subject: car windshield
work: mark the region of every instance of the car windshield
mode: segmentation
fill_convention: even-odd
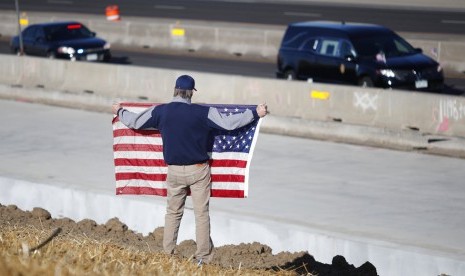
[[[400,37],[396,35],[384,35],[382,36],[378,36],[364,37],[356,38],[352,40],[353,44],[358,56],[363,57],[373,57],[382,52],[387,58],[400,56],[411,55],[417,53],[413,47],[406,41]]]
[[[76,39],[89,38],[94,36],[92,32],[83,25],[76,23],[71,24],[48,26],[44,27],[45,34],[48,40],[51,41],[71,40]]]

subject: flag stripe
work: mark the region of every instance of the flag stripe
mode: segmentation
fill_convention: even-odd
[[[130,159],[122,158],[118,158],[116,159],[115,160],[115,166],[137,166],[135,167],[144,166],[154,166],[158,167],[162,166],[162,167],[166,166],[166,165],[163,159]]]
[[[147,108],[155,105],[159,105],[160,104],[152,103],[141,103],[133,102],[129,102],[127,103],[122,103],[123,106],[129,110],[133,108],[137,108],[137,107],[146,109]]]
[[[166,181],[166,173],[164,174],[149,174],[140,172],[136,172],[118,173],[117,171],[116,175],[116,179],[117,181],[122,180],[127,180],[136,179],[140,180],[157,181]]]
[[[117,166],[115,169],[116,173],[135,173],[140,172],[148,174],[166,174],[167,172],[167,167],[163,167],[161,166],[157,167],[153,167],[147,166],[146,167],[140,166]]]
[[[167,174],[168,167],[158,166],[160,167],[146,166],[115,166],[115,173],[135,173],[139,172],[147,174]],[[218,175],[244,175],[246,171],[246,168],[228,167],[211,167],[211,176]]]
[[[113,135],[114,133],[114,137],[129,136],[136,136],[155,137],[161,137],[161,135],[158,131],[150,130],[139,130],[121,129],[115,129]]]
[[[244,190],[226,190],[214,189],[216,190],[212,190],[211,195],[213,197],[223,197],[238,198],[242,198],[246,197],[245,194]]]
[[[134,195],[138,195],[142,194],[147,195],[166,196],[167,194],[167,190],[165,189],[154,188],[148,187],[119,187],[117,188],[116,189],[116,193],[117,195],[122,194]]]
[[[160,196],[164,196],[168,195],[166,189],[162,189],[147,187],[125,187],[123,188],[117,188],[116,191],[117,194],[140,195],[140,194]],[[216,189],[218,190],[212,190],[211,196],[214,197],[221,197],[240,198],[244,198],[245,196],[244,191],[242,190],[222,190]]]
[[[118,137],[114,137],[114,144],[149,144],[162,145],[162,141],[161,137],[155,137],[137,136],[122,136]]]
[[[127,158],[115,158],[115,166],[156,166],[158,167],[162,166],[166,166],[166,165],[163,159],[159,159]],[[230,160],[224,159],[226,160],[210,160],[210,167],[230,167],[245,168],[247,164],[247,161],[237,160]]]
[[[165,181],[161,181],[141,180],[136,179],[124,180],[125,179],[116,181],[116,187],[118,188],[131,187],[148,187],[160,189],[166,189],[166,183]],[[245,184],[244,183],[236,182],[218,182],[220,181],[212,183],[214,187],[213,190],[219,189],[222,190],[238,190],[243,189]]]
[[[240,175],[220,174],[212,174],[211,176],[212,182],[239,182],[243,183],[245,179],[244,175]]]
[[[143,145],[123,144],[119,144],[114,146],[114,158],[131,158],[138,159],[136,158],[159,159],[163,159],[162,146],[154,145]],[[248,159],[247,154],[234,152],[230,153],[231,152],[223,153],[214,152],[209,154],[214,161],[227,160],[247,161]]]
[[[166,173],[158,174],[147,173],[139,172],[116,172],[116,181],[123,180],[127,180],[134,179],[152,181],[166,181],[166,177],[167,177]],[[244,175],[218,174],[211,174],[211,178],[213,182],[244,182]]]
[[[124,129],[128,130],[128,129],[123,123],[119,121],[118,117],[114,117],[113,122],[113,129],[116,130]],[[144,129],[143,131],[159,133],[159,131],[155,129],[151,128],[146,128],[148,129]],[[140,130],[130,130],[133,131],[142,131]]]
[[[162,189],[166,189],[166,182],[164,181],[139,180],[137,179],[131,179],[129,180],[120,180],[116,181],[116,187],[120,188],[129,187],[148,187]],[[227,190],[234,190],[243,189],[243,188],[245,184],[244,183],[236,182],[222,182],[216,181],[218,182],[213,182],[214,190],[216,189]]]
[[[122,151],[126,151],[130,152],[134,151],[139,152],[145,152],[149,151],[158,152],[162,152],[164,148],[160,145],[142,144],[114,144],[113,148],[115,152]]]
[[[166,182],[162,181],[145,181],[134,179],[130,179],[132,180],[120,180],[116,181],[116,187],[118,188],[131,187],[148,187],[160,189],[166,189]]]

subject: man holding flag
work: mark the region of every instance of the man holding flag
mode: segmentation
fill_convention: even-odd
[[[195,255],[195,259],[198,265],[211,262],[213,256],[213,245],[210,235],[209,203],[211,192],[211,174],[209,162],[210,158],[209,154],[212,150],[211,132],[215,130],[234,130],[245,126],[267,115],[267,104],[260,104],[254,109],[247,109],[242,113],[231,114],[227,116],[218,111],[217,107],[194,104],[190,103],[195,87],[195,81],[191,76],[183,75],[176,80],[173,100],[167,104],[155,105],[138,114],[128,111],[118,103],[112,106],[113,113],[118,116],[120,122],[132,129],[156,129],[160,131],[163,144],[163,157],[168,168],[166,181],[167,189],[167,205],[165,221],[163,245],[165,253],[174,254],[180,225],[188,192],[190,190],[194,207],[197,249]]]

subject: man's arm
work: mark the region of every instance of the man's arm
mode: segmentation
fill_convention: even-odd
[[[257,106],[256,110],[247,110],[243,113],[234,114],[226,116],[221,114],[216,108],[210,107],[208,115],[208,119],[213,123],[212,127],[229,130],[233,130],[244,126],[250,123],[256,119],[262,118],[268,113],[266,104],[261,104]]]
[[[155,126],[147,126],[147,122],[152,118],[152,112],[156,106],[151,107],[145,110],[138,114],[127,110],[122,107],[118,102],[117,104],[113,104],[112,109],[113,113],[118,116],[120,121],[129,128],[134,129],[140,129],[149,128]]]

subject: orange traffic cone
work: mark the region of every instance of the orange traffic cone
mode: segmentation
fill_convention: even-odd
[[[117,21],[121,20],[120,16],[119,7],[116,5],[111,5],[106,7],[106,16],[107,20],[112,21]]]

